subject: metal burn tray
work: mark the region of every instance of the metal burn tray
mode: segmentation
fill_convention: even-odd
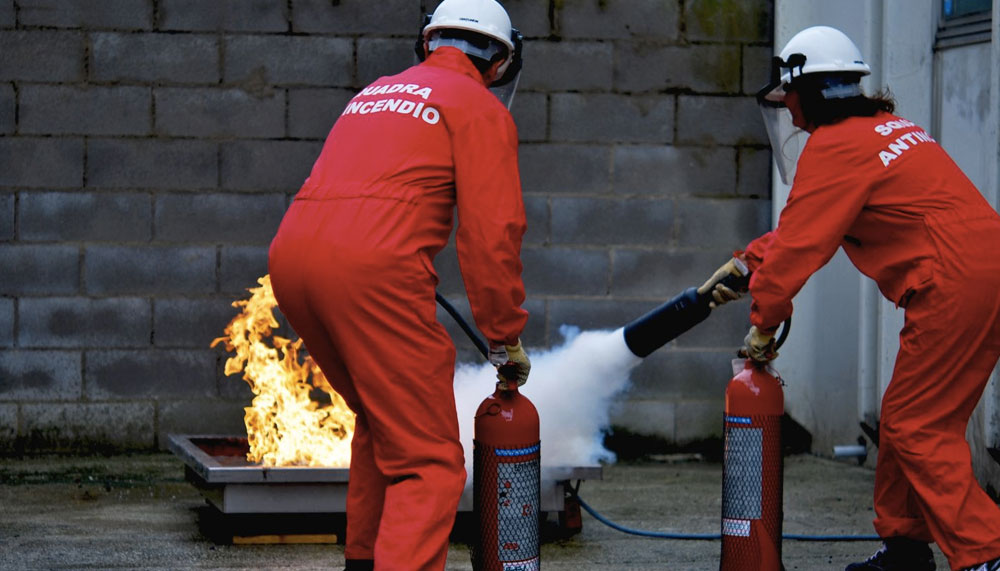
[[[200,490],[204,497],[223,514],[344,513],[349,472],[347,468],[301,467],[266,467],[250,463],[245,459],[249,449],[246,437],[213,435],[180,435],[170,434],[168,440],[168,448],[185,463],[185,479]],[[575,481],[602,478],[602,467],[598,465],[570,467],[543,467],[541,475],[541,512],[565,512],[565,490]],[[458,512],[472,512],[472,490],[467,487],[460,501]]]

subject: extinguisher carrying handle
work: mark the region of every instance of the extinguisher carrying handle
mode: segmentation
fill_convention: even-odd
[[[498,372],[502,377],[508,381],[518,381],[518,366],[514,363],[510,361],[498,367]]]
[[[791,315],[782,324],[780,327],[782,327],[781,331],[774,343],[773,351],[776,353],[779,348],[783,345],[787,338],[790,331],[791,321]],[[737,351],[737,356],[741,358],[750,358],[744,348],[742,348]]]

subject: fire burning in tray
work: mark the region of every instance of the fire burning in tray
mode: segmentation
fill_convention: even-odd
[[[261,287],[249,288],[250,298],[233,302],[232,306],[243,309],[224,330],[226,336],[213,340],[212,347],[224,342],[226,350],[236,353],[226,361],[225,375],[242,372],[254,395],[250,406],[245,408],[245,421],[249,446],[248,461],[266,466],[305,466],[348,467],[350,462],[350,443],[354,432],[355,416],[340,395],[336,393],[312,358],[300,352],[303,344],[301,339],[294,340],[271,334],[279,325],[273,313],[277,303],[272,290],[269,274],[257,279]]]

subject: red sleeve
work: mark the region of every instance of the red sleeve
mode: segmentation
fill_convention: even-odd
[[[454,153],[458,225],[455,237],[459,262],[474,319],[481,332],[493,343],[515,344],[529,316],[521,306],[525,298],[520,249],[526,223],[518,169],[516,128],[510,114],[494,99],[488,109],[478,109],[455,131],[452,144]]]
[[[774,236],[774,232],[768,232],[748,244],[745,250],[734,252],[734,256],[738,257],[743,256],[750,271],[755,272],[762,262]]]
[[[748,266],[754,271],[750,283],[752,324],[765,331],[773,331],[792,314],[792,299],[800,290],[811,275],[830,260],[867,200],[869,193],[865,172],[868,167],[862,154],[848,136],[836,136],[836,126],[822,128],[811,136],[798,163],[796,176],[787,202],[780,215],[777,228],[747,246]]]

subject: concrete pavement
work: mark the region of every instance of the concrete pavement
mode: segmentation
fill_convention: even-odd
[[[206,527],[211,510],[198,490],[185,481],[183,463],[169,453],[129,456],[0,458],[0,569],[341,569],[343,564],[342,544],[235,545],[213,539]],[[605,466],[602,480],[585,480],[579,491],[580,497],[607,518],[629,528],[658,532],[719,533],[722,465],[708,462],[644,462]],[[818,535],[871,534],[873,471],[852,464],[805,455],[785,458],[784,533]],[[612,529],[584,513],[581,533],[560,539],[550,534],[541,549],[544,569],[583,571],[600,569],[701,571],[719,568],[720,540],[671,540],[640,537]],[[787,570],[841,570],[847,562],[866,557],[879,546],[875,541],[843,542],[783,541],[783,559]],[[451,546],[447,569],[471,570],[467,545],[455,541]],[[944,557],[936,550],[938,568],[946,569]]]

